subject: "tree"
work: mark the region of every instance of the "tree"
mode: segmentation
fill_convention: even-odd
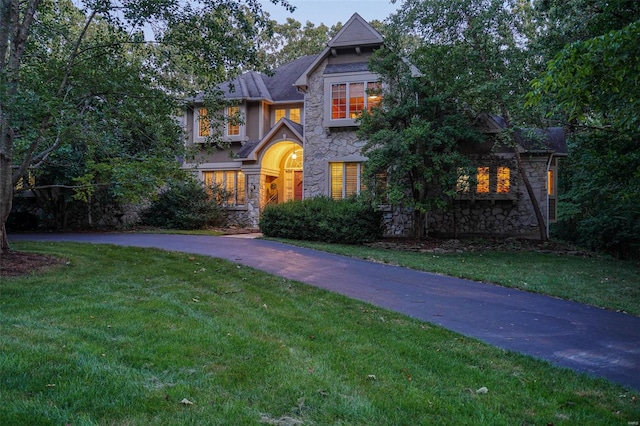
[[[370,64],[374,72],[381,76],[384,89],[381,106],[363,114],[358,136],[367,141],[362,152],[368,159],[365,171],[367,181],[374,183],[370,187],[374,197],[375,205],[390,204],[412,212],[413,236],[420,238],[426,235],[426,215],[432,211],[444,208],[455,192],[455,185],[460,169],[468,167],[468,160],[458,149],[460,143],[478,141],[481,136],[469,126],[470,121],[458,110],[452,97],[436,89],[434,82],[426,78],[417,78],[412,75],[410,67],[391,51],[394,44],[389,36],[386,40],[386,47],[376,53]],[[382,178],[384,183],[376,182]]]
[[[205,0],[198,2],[136,0],[120,2],[90,1],[83,3],[82,9],[77,9],[69,2],[50,3],[39,0],[0,0],[0,252],[9,250],[6,234],[6,222],[11,210],[14,188],[20,178],[45,161],[61,147],[68,143],[89,118],[91,109],[85,101],[99,95],[113,98],[112,107],[117,109],[118,102],[136,95],[120,90],[132,90],[130,84],[119,87],[117,83],[102,86],[103,93],[95,93],[87,83],[96,80],[98,68],[90,66],[103,60],[107,63],[120,48],[143,43],[143,30],[154,28],[158,49],[138,65],[147,65],[140,77],[153,88],[168,92],[170,88],[180,92],[165,77],[162,67],[156,65],[162,62],[190,63],[190,71],[199,76],[208,75],[207,81],[212,84],[226,80],[246,67],[259,63],[258,34],[270,25],[258,0]],[[123,128],[103,123],[102,129],[109,137]],[[276,4],[292,9],[285,0],[270,0]],[[100,115],[94,115],[93,124],[99,124]],[[139,100],[140,111],[144,111],[144,99]],[[39,74],[46,70],[46,78]],[[123,141],[129,135],[120,135]],[[155,119],[167,120],[166,116]]]
[[[317,26],[308,20],[304,26],[299,22],[292,18],[287,18],[287,21],[282,25],[272,20],[272,32],[265,32],[262,44],[264,51],[264,60],[266,65],[275,68],[292,61],[302,56],[319,54],[326,46],[329,40],[338,32],[342,25],[340,22],[330,28],[321,23]]]
[[[637,93],[640,79],[640,3],[632,0],[573,0],[568,3],[548,0],[539,5],[550,31],[541,41],[551,40],[555,49],[549,52],[550,58],[546,71],[533,81],[528,101],[532,105],[543,106],[551,118],[561,122],[571,129],[568,160],[565,168],[567,176],[563,201],[564,208],[560,213],[562,236],[598,250],[604,250],[620,256],[640,257],[640,239],[637,225],[640,215],[636,201],[640,195],[640,158],[637,154],[640,150],[640,98]],[[575,18],[565,12],[567,7],[581,11],[581,25],[575,26]]]
[[[471,115],[486,113],[502,116],[506,124],[504,141],[513,148],[520,176],[525,186],[537,219],[541,240],[547,239],[545,222],[539,205],[525,171],[515,138],[515,128],[540,121],[536,112],[524,109],[525,96],[529,89],[529,83],[542,65],[532,48],[531,43],[535,36],[536,27],[533,11],[528,3],[515,0],[465,0],[461,1],[441,0],[407,0],[395,15],[391,17],[391,31],[405,36],[403,51],[410,61],[434,82],[434,89],[455,98],[457,109]]]

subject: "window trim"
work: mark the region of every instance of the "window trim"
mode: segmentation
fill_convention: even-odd
[[[364,161],[350,161],[347,160],[343,161],[330,161],[328,164],[329,173],[328,174],[328,196],[335,200],[348,198],[353,195],[358,195],[366,188],[363,184],[362,176]],[[347,194],[348,183],[347,178],[347,165],[356,165],[356,181],[355,183],[356,187],[355,192],[351,192]],[[341,193],[339,198],[334,197],[334,177],[333,166],[336,165],[341,165],[341,174],[340,179]]]
[[[227,173],[233,173],[234,184],[233,197],[234,198],[233,203],[229,204],[227,200],[222,201],[221,204],[224,208],[230,209],[243,210],[247,208],[247,175],[242,170],[236,169],[209,169],[200,171],[200,179],[203,185],[208,185],[205,175],[210,173],[212,174],[211,183],[215,183],[216,173],[222,173],[222,180],[225,190],[228,190],[226,184]],[[242,204],[238,203],[238,183],[240,173],[242,176]]]
[[[290,106],[286,107],[273,107],[273,126],[282,118],[286,118],[298,124],[302,124],[303,110],[303,106]],[[298,110],[298,120],[294,120],[292,117],[292,111]],[[279,111],[283,112],[280,118],[277,117]]]
[[[206,106],[201,105],[194,107],[193,118],[193,134],[195,143],[204,143],[213,135],[215,135],[214,128],[211,123],[219,123],[219,119],[214,121],[215,114],[205,119],[210,123],[208,134],[206,135],[201,134],[201,111],[207,111]],[[238,141],[242,141],[245,139],[246,127],[246,123],[242,123],[238,125],[239,129],[239,133],[236,135],[228,135],[229,123],[225,120],[222,124],[224,128],[220,128],[220,123],[216,127],[216,131],[220,131],[219,135],[224,140],[233,142]],[[238,108],[240,116],[246,120],[245,107],[243,104],[225,106],[223,111],[225,116],[229,116],[229,108]]]
[[[365,85],[364,102],[364,109],[367,109],[368,99],[366,92],[369,83],[381,83],[380,77],[373,73],[368,72],[364,73],[348,73],[332,76],[325,76],[324,81],[324,127],[347,127],[358,126],[357,118],[350,118],[349,103],[349,84],[356,83],[362,83]],[[345,103],[346,101],[346,118],[333,119],[332,115],[332,101],[333,85],[346,84]]]
[[[513,190],[513,168],[508,164],[501,163],[488,165],[481,164],[472,169],[475,170],[476,178],[473,184],[469,175],[464,172],[468,171],[464,169],[459,169],[458,176],[456,183],[456,200],[469,200],[473,201],[480,200],[488,200],[492,201],[501,200],[517,200],[517,195]],[[500,181],[499,170],[507,170],[507,181]],[[481,192],[478,190],[487,188]]]

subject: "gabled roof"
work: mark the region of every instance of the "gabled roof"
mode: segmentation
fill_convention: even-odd
[[[567,152],[566,138],[562,127],[550,127],[548,128],[518,128],[514,131],[516,143],[525,151],[531,153],[537,152],[542,153],[552,153],[566,156]],[[482,113],[477,116],[473,126],[479,131],[486,134],[496,134],[502,132],[507,128],[507,124],[503,117]]]
[[[283,117],[276,123],[262,139],[258,141],[248,142],[238,151],[236,160],[240,161],[245,160],[258,160],[258,153],[263,147],[269,143],[274,136],[282,132],[291,134],[301,142],[303,141],[303,126],[298,123],[294,122],[287,118]]]
[[[328,48],[351,47],[360,46],[379,45],[383,43],[383,36],[377,31],[365,20],[358,14],[355,13],[354,14],[328,43]]]
[[[315,59],[317,55],[307,55],[299,58],[293,61],[283,65],[275,70],[273,76],[262,75],[263,82],[271,95],[273,101],[302,101],[305,97],[295,88],[294,83],[296,80],[307,68]]]
[[[563,127],[551,127],[549,128],[515,129],[515,138],[519,145],[528,152],[539,152],[561,154],[568,154],[565,135]]]
[[[221,91],[224,98],[230,100],[265,100],[271,102],[303,101],[303,94],[299,93],[293,84],[300,75],[316,58],[315,54],[301,57],[274,70],[273,75],[268,75],[252,71],[247,72],[230,81],[220,84],[217,88]],[[200,93],[193,99],[195,103],[204,101],[204,94]]]
[[[366,21],[359,14],[355,13],[329,42],[327,46],[304,71],[295,82],[295,85],[304,89],[307,87],[307,78],[330,53],[333,49],[338,49],[351,47],[380,46],[383,44],[383,36],[377,31]]]

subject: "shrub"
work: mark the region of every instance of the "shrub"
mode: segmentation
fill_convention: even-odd
[[[380,237],[382,233],[382,214],[360,200],[355,198],[336,200],[326,197],[318,197],[301,201],[292,201],[281,204],[267,206],[261,215],[260,228],[265,236],[282,238],[328,242],[335,243],[356,244],[373,241]]]
[[[141,218],[142,224],[170,229],[200,229],[210,226],[220,226],[226,222],[226,215],[222,206],[216,202],[216,197],[209,194],[201,185],[194,181],[172,182],[166,190],[161,193],[157,199],[152,202],[150,206],[143,211]]]

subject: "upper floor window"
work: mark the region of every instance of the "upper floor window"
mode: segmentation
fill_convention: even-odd
[[[301,108],[289,108],[291,109],[283,108],[279,108],[274,110],[274,114],[275,118],[274,123],[277,123],[281,119],[285,117],[296,123],[301,124]]]
[[[380,82],[353,82],[351,83],[337,83],[331,85],[331,120],[348,119],[357,119],[365,109],[369,110],[380,103]]]
[[[228,121],[226,125],[226,136],[236,136],[240,135],[240,124],[237,122],[239,118],[240,110],[239,106],[231,106],[227,108],[227,115]]]
[[[210,121],[208,117],[206,108],[200,108],[198,111],[198,137],[203,138],[210,136],[211,127],[210,125]]]

